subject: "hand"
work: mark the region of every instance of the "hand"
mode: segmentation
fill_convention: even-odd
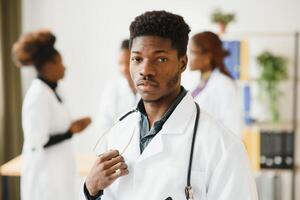
[[[86,128],[91,122],[91,118],[90,117],[86,117],[75,121],[71,124],[70,131],[73,134],[75,134],[80,132]]]
[[[124,158],[121,156],[117,150],[110,150],[99,156],[95,162],[86,179],[86,186],[90,195],[94,196],[101,190],[103,190],[113,183],[116,179],[129,173],[127,164],[124,162]]]

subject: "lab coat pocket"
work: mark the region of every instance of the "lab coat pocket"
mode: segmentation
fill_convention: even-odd
[[[191,175],[191,184],[193,192],[194,200],[206,200],[206,173],[202,171],[200,171],[192,170]]]

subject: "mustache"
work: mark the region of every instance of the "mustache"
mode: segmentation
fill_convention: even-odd
[[[159,84],[156,80],[149,76],[145,76],[140,78],[136,81],[136,84],[137,86],[142,85],[148,84],[154,86],[158,86]]]

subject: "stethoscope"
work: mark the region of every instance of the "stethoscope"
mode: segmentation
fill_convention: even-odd
[[[200,113],[200,109],[199,105],[195,102],[196,108],[196,116],[194,124],[192,141],[191,146],[189,160],[187,175],[187,183],[185,189],[184,188],[186,199],[188,200],[192,200],[194,199],[193,194],[193,192],[191,184],[191,173],[192,165],[194,150],[194,146],[197,132],[198,128]],[[138,112],[138,110],[136,109],[130,111],[121,117],[116,121],[112,127],[113,127],[118,123],[133,113]],[[109,133],[112,128],[108,129],[110,130],[105,131],[105,133],[98,139],[94,148],[93,147],[94,153],[98,144],[107,133]],[[128,143],[126,144],[124,149],[121,151],[120,155],[122,155],[127,148],[131,142],[135,132],[135,130],[133,130],[133,132],[130,138]],[[169,197],[164,200],[173,200],[171,199],[173,198]]]

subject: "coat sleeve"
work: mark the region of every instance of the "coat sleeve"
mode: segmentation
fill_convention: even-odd
[[[100,196],[99,194],[97,197],[91,197],[88,192],[86,188],[85,183],[83,183],[81,191],[81,196],[80,200],[101,200],[101,197],[103,193],[103,190]]]
[[[35,150],[43,148],[43,146],[47,143],[49,139],[49,135],[52,111],[51,110],[51,106],[49,100],[44,96],[39,96],[38,98],[32,99],[32,100],[28,105],[24,105],[22,116],[22,122],[25,139],[29,145],[30,149]]]
[[[224,154],[221,159],[218,163],[213,171],[208,183],[207,190],[207,199],[210,200],[247,200],[258,200],[254,176],[250,168],[250,165],[244,148],[242,143],[237,143],[228,148],[228,150]]]

